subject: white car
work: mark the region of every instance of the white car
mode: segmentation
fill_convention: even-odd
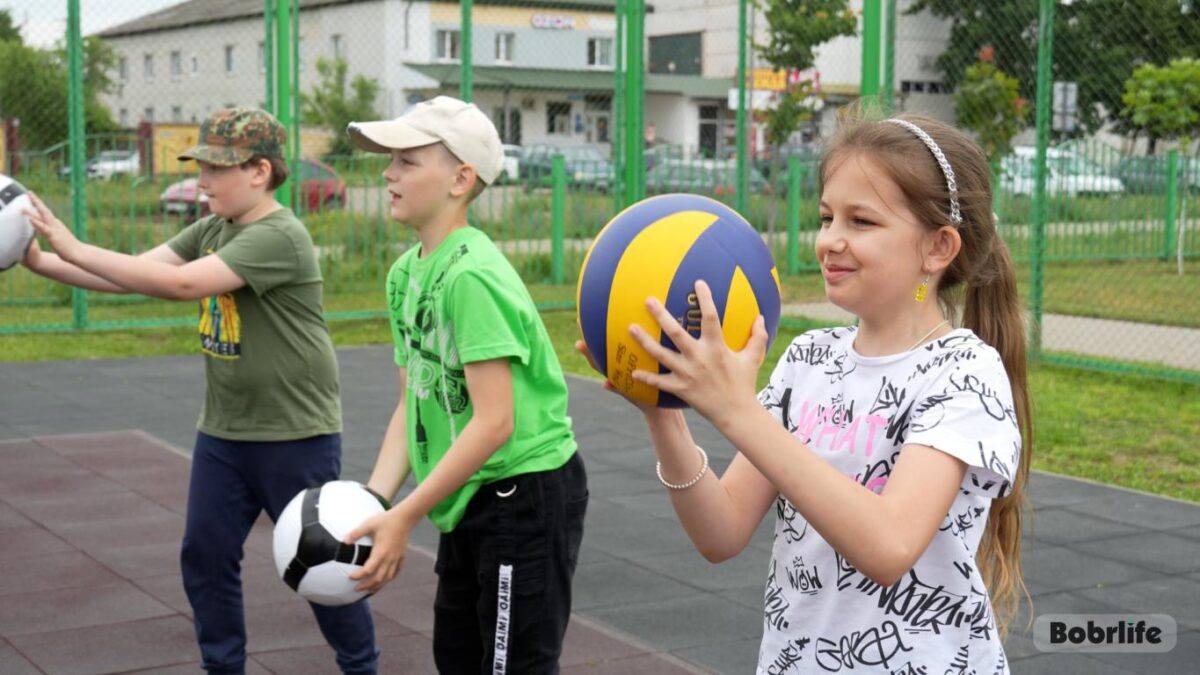
[[[520,164],[521,146],[508,144],[503,144],[502,147],[504,158],[502,173],[497,179],[498,184],[510,182],[517,179],[519,175]]]
[[[1047,194],[1065,193],[1069,195],[1107,195],[1124,193],[1126,188],[1121,179],[1105,172],[1099,165],[1076,153],[1058,148],[1047,148],[1047,165],[1046,188]],[[1001,159],[1000,189],[1016,195],[1032,195],[1034,190],[1034,175],[1036,148],[1032,146],[1016,146],[1013,153]]]
[[[97,179],[108,180],[117,175],[136,176],[140,174],[140,160],[139,153],[134,150],[110,150],[104,151],[88,160],[85,165],[86,174],[89,179]],[[71,167],[65,166],[58,171],[60,176],[64,180],[70,177]]]

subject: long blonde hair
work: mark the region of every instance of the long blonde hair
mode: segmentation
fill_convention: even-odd
[[[1019,465],[1008,495],[994,499],[977,555],[977,564],[990,592],[998,626],[1003,636],[1016,613],[1021,595],[1030,598],[1022,576],[1020,549],[1022,521],[1027,500],[1026,488],[1033,445],[1032,412],[1027,380],[1026,331],[1013,265],[1006,245],[997,232],[993,213],[990,168],[985,154],[967,135],[951,126],[928,117],[908,114],[896,116],[920,127],[936,142],[954,170],[963,223],[958,228],[963,247],[942,276],[938,289],[938,301],[947,316],[956,317],[961,304],[961,324],[999,352],[1011,386],[1022,443]],[[834,163],[851,154],[870,157],[902,189],[911,210],[930,231],[950,223],[950,196],[945,177],[929,149],[912,131],[898,124],[866,119],[860,111],[844,115],[837,134],[824,153],[820,173],[822,184]]]

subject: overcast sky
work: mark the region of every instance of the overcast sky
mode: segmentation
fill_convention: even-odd
[[[67,0],[0,0],[0,9],[6,9],[13,17],[16,24],[21,26],[24,39],[28,43],[40,46],[50,46],[63,39],[65,35]],[[81,27],[83,34],[87,35],[183,1],[179,0],[80,0],[81,10]]]

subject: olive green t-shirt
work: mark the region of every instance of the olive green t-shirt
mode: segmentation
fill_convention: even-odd
[[[391,269],[386,284],[396,364],[407,369],[406,400],[407,441],[410,464],[418,483],[433,470],[471,419],[473,410],[463,364],[505,358],[511,365],[514,408],[513,434],[462,487],[435,506],[428,517],[443,532],[452,531],[462,518],[468,504],[482,484],[520,474],[551,470],[561,467],[577,449],[567,412],[568,392],[558,359],[533,301],[518,274],[486,234],[470,226],[452,231],[438,247],[422,258],[419,246],[404,253]]]
[[[232,292],[199,300],[199,341],[206,360],[207,393],[197,428],[203,433],[223,439],[253,441],[284,441],[341,431],[341,409],[337,361],[323,313],[323,282],[310,234],[289,209],[279,209],[250,224],[240,225],[214,215],[195,222],[166,243],[185,262],[216,253],[247,285]]]

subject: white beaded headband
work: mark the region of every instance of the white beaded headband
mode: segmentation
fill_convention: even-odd
[[[953,168],[936,142],[920,127],[906,120],[891,118],[885,121],[898,124],[906,128],[916,135],[928,148],[933,155],[945,177],[950,201],[950,219],[955,226],[961,226],[962,220],[957,185]]]

